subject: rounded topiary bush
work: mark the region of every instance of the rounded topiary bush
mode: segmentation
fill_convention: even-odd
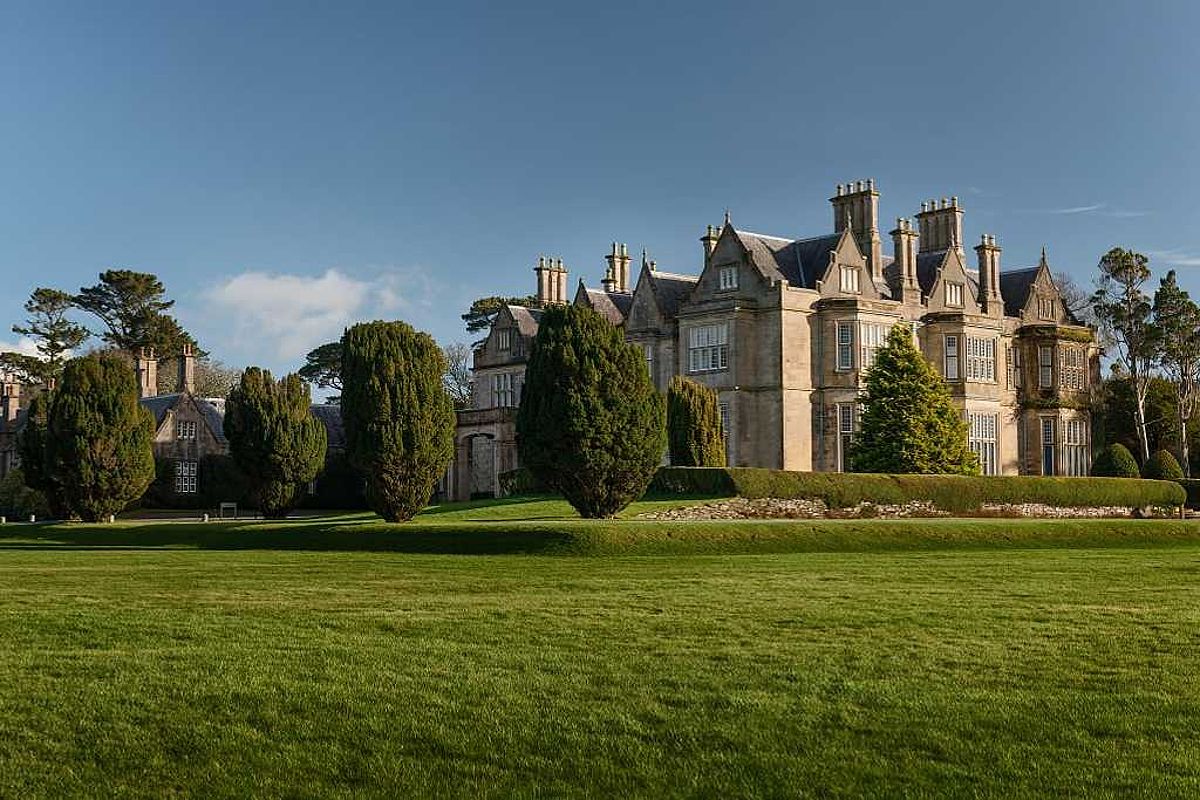
[[[1167,480],[1180,480],[1185,477],[1179,462],[1169,451],[1163,449],[1155,452],[1146,463],[1142,473],[1144,478]]]
[[[1093,464],[1092,475],[1104,477],[1140,477],[1140,472],[1137,464],[1131,452],[1125,446],[1115,442],[1103,449],[1097,456]]]

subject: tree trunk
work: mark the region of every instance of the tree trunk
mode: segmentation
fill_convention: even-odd
[[[1182,464],[1181,464],[1185,477],[1190,478],[1190,464],[1189,447],[1187,437],[1187,420],[1184,414],[1180,412],[1179,416],[1180,434],[1180,445]]]
[[[1150,458],[1145,412],[1145,400],[1148,389],[1148,382],[1142,380],[1135,376],[1131,376],[1135,395],[1135,422],[1142,454],[1142,467]]]

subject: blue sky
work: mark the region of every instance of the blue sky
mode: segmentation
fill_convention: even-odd
[[[927,198],[957,195],[966,209],[966,240],[997,234],[1006,268],[1029,265],[1046,244],[1052,264],[1087,282],[1101,253],[1116,244],[1149,252],[1157,271],[1178,266],[1185,286],[1200,294],[1200,60],[1195,43],[1200,3],[867,3],[818,4],[596,3],[12,3],[0,1],[0,276],[0,343],[17,344],[6,331],[37,284],[77,289],[110,265],[156,272],[164,279],[184,322],[214,355],[232,366],[296,367],[304,352],[359,319],[402,318],[446,341],[467,340],[457,316],[476,295],[530,292],[538,253],[562,256],[576,278],[598,283],[610,240],[648,249],[664,270],[698,272],[701,232],[728,208],[739,228],[804,237],[831,229],[828,199],[838,181],[871,177],[878,183],[885,232]]]

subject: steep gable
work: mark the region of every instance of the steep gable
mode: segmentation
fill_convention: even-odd
[[[880,295],[879,289],[869,274],[866,258],[859,248],[853,235],[848,231],[843,231],[838,237],[834,246],[827,252],[827,262],[820,274],[819,285],[822,297],[856,297],[870,299],[879,299]],[[849,287],[857,287],[856,291],[849,289],[843,290],[844,276]],[[829,237],[820,237],[827,241]],[[815,267],[816,255],[813,259]]]
[[[926,284],[922,282],[922,291],[927,294],[927,303],[930,311],[944,311],[980,314],[977,277],[971,274],[958,250],[953,248],[921,255],[937,256],[938,260],[933,271],[927,278],[929,289],[925,289]],[[921,282],[921,256],[918,256],[918,278]],[[928,259],[925,266],[926,271],[935,263],[933,259]],[[960,302],[950,302],[951,295],[957,295]]]

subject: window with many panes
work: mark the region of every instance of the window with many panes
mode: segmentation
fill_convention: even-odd
[[[860,269],[853,267],[842,266],[840,270],[840,288],[843,293],[860,293]]]
[[[1066,347],[1061,350],[1061,356],[1059,376],[1059,383],[1062,388],[1074,390],[1082,390],[1086,384],[1085,358],[1083,349],[1075,347]]]
[[[1053,388],[1053,359],[1054,349],[1050,346],[1039,346],[1039,388]]]
[[[854,324],[847,321],[839,321],[836,327],[837,344],[836,357],[836,369],[840,371],[852,370],[853,366],[854,336]]]
[[[1041,419],[1042,475],[1050,476],[1055,474],[1056,425],[1056,419],[1047,417]]]
[[[719,403],[719,410],[727,464],[733,465],[732,448],[732,442],[730,412],[728,403]]]
[[[198,489],[198,462],[192,461],[177,461],[175,464],[175,492],[178,494],[187,494],[196,493]]]
[[[996,340],[973,337],[965,337],[966,359],[966,378],[971,381],[995,383],[995,362]]]
[[[944,338],[944,377],[948,380],[959,380],[959,354],[958,350],[959,338],[957,335],[946,335]]]
[[[1047,320],[1054,320],[1057,315],[1056,303],[1054,299],[1049,297],[1040,297],[1038,300],[1038,314],[1040,319]]]
[[[873,364],[877,351],[883,344],[886,333],[886,327],[880,323],[865,322],[860,324],[860,368],[866,370]]]
[[[720,268],[718,272],[719,290],[729,290],[736,289],[738,285],[738,274],[736,266],[726,266]]]
[[[1087,441],[1088,437],[1086,419],[1079,417],[1065,420],[1063,442],[1063,462],[1064,474],[1072,476],[1085,476],[1089,474],[1090,461]]]
[[[648,372],[652,380],[654,379],[654,369],[653,356],[654,348],[652,344],[643,344],[642,346]]]
[[[968,441],[970,449],[978,456],[982,473],[986,475],[997,475],[997,434],[998,420],[997,415],[993,414],[970,412],[968,416]]]
[[[1011,386],[1015,388],[1020,388],[1023,384],[1023,361],[1022,350],[1019,345],[1012,348],[1010,367],[1011,375]]]
[[[497,337],[497,348],[501,350],[508,350],[511,348],[512,340],[512,330],[509,328],[503,328],[496,331]]]
[[[492,376],[492,395],[494,407],[514,407],[519,404],[520,386],[520,381],[517,375],[513,373],[499,373]]]
[[[689,329],[689,373],[726,370],[728,360],[728,329],[726,323],[715,325],[700,326]]]
[[[947,282],[945,285],[945,303],[947,306],[958,307],[963,307],[963,284],[958,282]]]
[[[855,429],[856,406],[852,403],[837,404],[838,431],[838,472],[847,472],[850,465],[849,460]]]
[[[179,440],[195,440],[197,435],[197,426],[195,421],[180,420],[176,424],[176,438]]]

